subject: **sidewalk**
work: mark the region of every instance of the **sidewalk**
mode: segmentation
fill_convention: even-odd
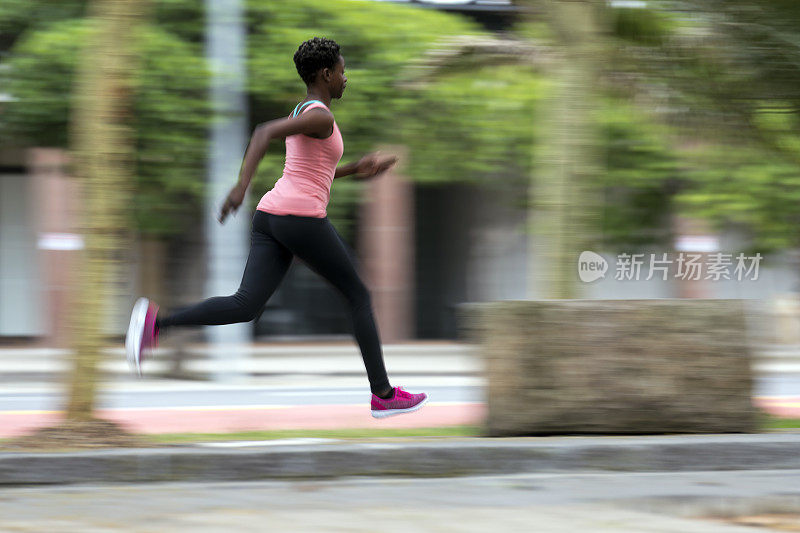
[[[0,503],[3,530],[18,533],[104,533],[120,531],[143,533],[173,533],[177,531],[259,533],[266,531],[375,533],[439,532],[456,533],[515,532],[556,533],[753,533],[772,531],[796,531],[800,521],[800,490],[793,476],[774,471],[719,472],[526,474],[453,478],[354,478],[327,480],[214,483],[136,483],[6,488]]]
[[[249,397],[259,398],[263,388],[295,387],[364,389],[364,401],[357,397],[343,405],[321,405],[328,402],[320,396],[318,405],[247,405],[219,402],[211,406],[198,404],[179,406],[162,404],[139,408],[100,409],[97,415],[116,422],[136,433],[219,433],[264,430],[366,428],[378,427],[376,421],[369,416],[364,368],[357,347],[351,344],[291,344],[247,345],[253,356],[242,362],[247,368],[241,379],[229,381],[179,380],[154,377],[168,366],[165,352],[158,353],[158,360],[145,362],[145,379],[138,379],[130,375],[121,347],[110,348],[104,366],[107,372],[103,385],[106,390],[123,391],[216,391],[223,389],[244,391]],[[485,386],[482,364],[474,346],[456,343],[415,343],[385,346],[387,368],[397,385],[414,385],[425,391],[428,386],[470,387],[480,390]],[[7,397],[43,394],[59,397],[63,394],[62,377],[51,372],[55,368],[65,369],[68,363],[64,351],[0,349],[0,392]],[[433,395],[431,403],[418,413],[381,422],[380,427],[399,428],[481,425],[486,413],[486,407],[479,398],[457,403],[445,402]],[[0,438],[14,437],[51,424],[61,415],[57,407],[12,407],[0,411]],[[754,397],[757,406],[775,417],[800,418],[800,396]],[[196,357],[186,363],[186,368],[202,376],[220,363],[204,356],[211,349],[206,344],[187,347]],[[9,370],[28,369],[27,379],[14,379]]]
[[[659,472],[791,469],[800,469],[800,433],[776,434],[607,437],[564,437],[497,439],[434,438],[378,439],[360,442],[325,439],[302,439],[218,445],[175,446],[152,449],[121,449],[64,453],[34,453],[12,452],[0,453],[0,485],[97,483],[101,482],[214,481],[241,481],[279,479],[325,479],[358,476],[440,476],[444,477],[554,472],[620,471],[625,472]]]
[[[259,343],[219,347],[206,344],[190,344],[182,348],[181,373],[205,380],[222,373],[252,376],[298,374],[325,375],[364,375],[363,364],[358,346],[352,342],[328,343],[299,342],[295,343]],[[414,342],[401,344],[387,344],[382,347],[387,367],[392,374],[413,375],[477,375],[483,372],[477,346],[464,343],[448,342]],[[66,349],[44,348],[0,348],[0,381],[37,381],[56,380],[70,368],[69,353]],[[104,351],[105,357],[100,366],[107,377],[127,376],[130,371],[127,364],[123,346],[108,346]],[[151,376],[165,374],[173,370],[175,348],[158,348],[153,359],[146,361],[145,372]]]
[[[183,359],[181,363],[182,372],[197,378],[206,379],[223,372],[237,373],[248,376],[291,374],[340,375],[363,374],[363,366],[357,345],[352,342],[289,342],[257,343],[219,347],[207,344],[190,344],[181,348]],[[417,341],[399,344],[387,344],[382,347],[389,372],[403,374],[480,375],[483,369],[479,346],[462,342],[440,341]],[[37,381],[58,379],[69,367],[68,351],[64,349],[19,347],[1,347],[0,352],[0,381]],[[800,374],[800,346],[775,346],[762,346],[753,357],[753,371],[758,374]],[[127,375],[129,371],[122,344],[107,347],[100,367],[108,377]],[[176,348],[158,348],[154,359],[147,362],[147,372],[151,375],[159,375],[171,372]]]
[[[481,425],[487,412],[480,396],[453,402],[433,395],[431,403],[417,414],[378,422],[369,416],[365,375],[358,347],[351,343],[270,343],[237,347],[248,356],[241,361],[241,379],[228,381],[181,380],[157,378],[158,372],[165,372],[169,365],[167,350],[160,350],[155,361],[146,361],[144,380],[131,377],[121,347],[109,347],[103,367],[107,372],[103,385],[107,391],[195,391],[212,393],[221,389],[242,391],[255,400],[245,405],[240,402],[212,402],[178,406],[167,403],[153,403],[149,406],[100,409],[97,415],[119,423],[131,431],[139,433],[220,433],[265,430],[368,428],[407,428]],[[478,348],[468,344],[444,342],[417,343],[384,346],[387,368],[396,384],[414,385],[424,390],[429,386],[461,387],[482,390],[485,384]],[[68,366],[67,352],[44,349],[8,349],[0,349],[0,395],[9,398],[40,394],[60,397],[63,393],[60,375]],[[282,387],[364,389],[364,400],[359,396],[331,406],[325,397],[302,405],[271,405],[259,400],[265,388],[278,389]],[[51,424],[61,416],[57,405],[42,407],[19,407],[9,403],[5,410],[0,410],[0,438],[14,437]],[[754,397],[757,406],[774,416],[800,419],[800,396]],[[192,345],[185,348],[193,357],[184,363],[187,371],[206,378],[225,361],[208,357],[212,347],[205,345]],[[27,379],[15,379],[22,374]]]

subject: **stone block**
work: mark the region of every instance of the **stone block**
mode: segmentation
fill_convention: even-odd
[[[751,402],[752,380],[743,302],[736,300],[553,300],[509,301],[465,305],[462,314],[469,337],[480,344],[487,370],[488,434],[496,436],[555,434],[640,434],[750,432],[757,429],[757,411]]]

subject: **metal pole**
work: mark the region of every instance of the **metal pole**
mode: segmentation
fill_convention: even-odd
[[[231,295],[237,289],[247,257],[249,220],[243,207],[236,216],[229,218],[224,226],[218,223],[215,216],[226,194],[236,181],[247,140],[248,119],[245,92],[245,30],[241,0],[206,0],[206,55],[212,74],[210,88],[210,96],[214,111],[214,121],[211,128],[210,151],[208,162],[208,196],[206,202],[206,232],[208,239],[209,270],[205,289],[209,296]],[[244,345],[252,340],[251,324],[235,324],[223,326],[213,326],[206,329],[208,339],[212,346],[211,358],[216,362],[214,379],[219,381],[244,378]]]

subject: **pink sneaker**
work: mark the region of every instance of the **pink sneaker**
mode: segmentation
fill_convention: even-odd
[[[144,355],[156,347],[158,343],[158,330],[155,326],[155,321],[159,306],[145,298],[139,298],[133,308],[125,344],[127,359],[131,370],[141,377],[141,365]]]
[[[428,397],[426,393],[414,394],[410,393],[402,389],[402,387],[395,387],[393,396],[387,399],[383,399],[374,394],[372,395],[371,406],[371,413],[374,418],[382,418],[399,414],[408,413],[418,410],[428,401]]]

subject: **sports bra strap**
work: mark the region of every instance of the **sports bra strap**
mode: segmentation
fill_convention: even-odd
[[[325,104],[318,100],[312,100],[307,102],[298,104],[294,110],[292,114],[292,117],[294,117],[301,113],[304,108],[309,105],[315,103],[320,103],[324,105]]]

